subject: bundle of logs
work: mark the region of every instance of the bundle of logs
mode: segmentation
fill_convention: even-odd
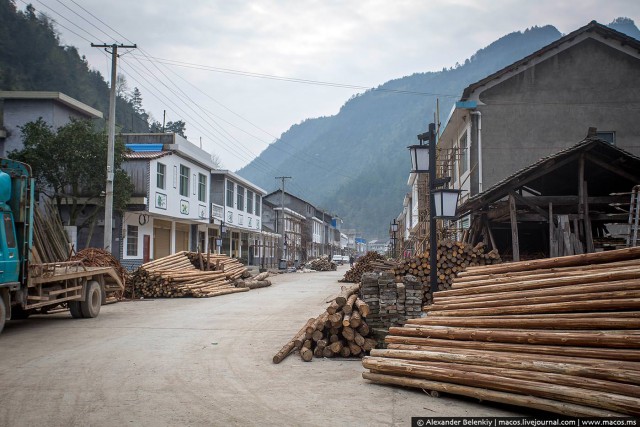
[[[502,263],[500,257],[496,250],[485,253],[482,241],[475,246],[465,243],[445,240],[438,243],[437,258],[438,284],[436,290],[450,289],[457,273],[464,271],[470,267]],[[396,282],[402,282],[404,275],[410,275],[417,277],[423,284],[425,304],[431,304],[430,282],[430,264],[429,249],[423,254],[418,254],[411,258],[400,260],[393,270],[396,277]]]
[[[380,269],[389,269],[384,265],[385,257],[376,252],[370,251],[356,261],[353,267],[346,272],[343,279],[341,281],[343,282],[356,283],[360,282],[363,273],[378,271],[383,271]]]
[[[237,287],[253,289],[261,288],[271,286],[272,283],[268,279],[271,273],[267,272],[262,272],[255,276],[247,278],[243,280],[237,279],[235,283]]]
[[[68,237],[64,229],[58,210],[54,207],[52,203],[46,202],[41,204],[40,209],[34,209],[34,221],[32,254],[34,263],[48,263],[63,262],[69,260],[72,250]]]
[[[362,377],[377,383],[391,384],[462,395],[480,399],[528,407],[569,416],[595,417],[640,415],[640,246],[626,249],[482,267],[470,267],[455,280],[451,290],[437,292],[426,317],[411,320],[403,327],[392,327],[386,339],[387,349],[373,351],[362,363],[368,370]]]
[[[103,249],[97,248],[87,248],[78,252],[69,259],[72,261],[82,261],[84,266],[99,267],[113,267],[116,271],[122,282],[126,287],[129,275],[125,268],[120,263],[111,253]],[[121,300],[124,295],[124,291],[119,287],[114,287],[113,291],[107,284],[106,294],[107,293],[107,302],[113,302],[113,300]]]
[[[322,257],[310,261],[306,264],[306,268],[317,271],[335,271],[337,268],[336,264],[330,261],[329,261],[327,257]]]
[[[358,296],[359,285],[352,286],[343,288],[339,295],[333,300],[323,313],[316,318],[309,319],[299,332],[273,357],[273,363],[279,363],[294,351],[298,351],[303,361],[311,361],[313,357],[361,357],[376,346],[376,340],[369,337],[371,330],[365,319],[369,312],[369,307]]]
[[[182,251],[171,255],[146,263],[132,273],[130,283],[131,297],[210,297],[239,292],[248,291],[250,287],[235,287],[235,281],[247,275],[247,269],[237,260],[221,255],[214,254],[204,255]]]

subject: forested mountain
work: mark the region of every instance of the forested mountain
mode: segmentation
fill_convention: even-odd
[[[24,12],[19,11],[11,0],[0,0],[0,90],[60,91],[103,112],[108,112],[109,98],[109,87],[100,73],[91,69],[85,58],[80,56],[76,48],[71,46],[62,46],[51,21],[46,16],[36,13],[32,6],[28,6]],[[148,118],[141,106],[141,99],[136,99],[123,92],[117,97],[116,120],[119,128],[125,131],[147,131],[149,127]]]
[[[349,99],[335,116],[309,119],[293,126],[261,153],[259,157],[237,173],[268,190],[275,189],[274,177],[259,166],[266,162],[281,175],[293,176],[296,186],[291,192],[344,218],[346,228],[356,228],[369,238],[385,238],[388,231],[388,223],[400,213],[411,163],[406,146],[417,143],[416,135],[426,130],[428,123],[433,121],[437,98],[440,103],[440,120],[443,125],[454,103],[458,99],[465,87],[518,60],[561,37],[561,33],[551,25],[509,34],[478,51],[461,65],[435,72],[420,73],[386,82],[377,89],[401,91],[405,93],[371,90]],[[640,35],[632,20],[619,17],[611,24],[612,28],[635,37]],[[305,194],[296,194],[296,188],[304,189]]]

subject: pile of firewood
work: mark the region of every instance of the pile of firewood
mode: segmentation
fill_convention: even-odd
[[[368,337],[371,331],[365,319],[369,312],[369,307],[356,296],[360,285],[355,285],[344,288],[321,315],[316,318],[310,318],[303,327],[273,358],[273,363],[279,363],[296,349],[304,361],[311,361],[313,357],[361,357],[376,346],[376,340]]]
[[[84,266],[99,267],[113,267],[116,271],[122,282],[126,286],[127,281],[129,280],[129,275],[125,268],[120,263],[111,253],[103,249],[95,248],[87,248],[78,252],[70,258],[70,261],[82,261]],[[114,298],[118,300],[122,299],[124,291],[119,288],[111,292],[109,289],[106,289],[108,299]]]
[[[386,338],[387,350],[373,350],[362,363],[368,370],[362,377],[377,383],[392,384],[463,395],[483,400],[523,406],[570,416],[599,417],[640,415],[640,247],[619,250],[482,267],[470,267],[455,280],[451,290],[436,292],[426,317],[411,320],[403,327],[391,327]]]
[[[239,292],[248,291],[250,287],[236,287],[234,282],[246,274],[246,268],[236,260],[222,255],[209,254],[209,262],[205,264],[202,254],[196,254],[183,251],[146,263],[132,273],[130,283],[131,297],[210,297]],[[201,259],[203,268],[195,268],[193,259],[197,259],[195,264],[200,264]]]
[[[235,282],[237,287],[241,287],[245,288],[254,289],[266,287],[271,286],[271,281],[267,279],[271,274],[268,272],[264,272],[258,274],[258,275],[241,280],[239,279]]]
[[[358,283],[361,279],[363,273],[377,271],[381,271],[381,269],[389,269],[384,265],[385,257],[376,252],[369,251],[357,261],[353,267],[346,272],[341,282]]]
[[[437,254],[438,286],[436,290],[450,289],[456,275],[470,267],[502,263],[500,257],[496,249],[486,253],[482,242],[473,247],[466,243],[447,240],[439,242]],[[393,270],[396,277],[396,282],[402,282],[404,276],[413,275],[424,284],[425,301],[428,305],[431,299],[429,278],[430,274],[430,266],[429,249],[423,254],[418,254],[411,258],[401,260]]]
[[[327,257],[322,257],[310,261],[306,263],[306,268],[317,271],[335,271],[337,268],[336,264],[328,260]]]

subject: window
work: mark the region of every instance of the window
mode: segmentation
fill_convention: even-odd
[[[188,197],[189,187],[189,179],[190,169],[184,165],[180,165],[180,187],[179,191],[180,195],[187,197]]]
[[[196,179],[196,175],[194,172],[193,177],[193,195],[196,195],[197,189],[197,185],[198,181]]]
[[[226,203],[227,207],[229,207],[233,208],[234,206],[234,183],[227,181],[227,192]]]
[[[206,176],[203,174],[198,174],[198,200],[203,202],[206,201]]]
[[[469,153],[467,136],[467,132],[465,131],[459,140],[460,158],[460,174],[465,173],[469,168]]]
[[[247,191],[247,213],[252,214],[253,214],[253,208],[254,194],[252,191],[248,190]]]
[[[256,216],[260,216],[261,214],[261,198],[257,193],[255,196],[255,214]]]
[[[596,134],[597,138],[598,138],[607,142],[612,145],[615,145],[616,142],[615,137],[615,132],[613,131],[598,131]]]
[[[137,256],[138,252],[138,226],[132,225],[127,225],[127,241],[126,252],[127,256]]]
[[[9,213],[5,213],[3,217],[4,219],[4,225],[7,247],[10,248],[16,248],[16,242],[12,217]]]
[[[236,208],[239,210],[244,211],[244,197],[245,195],[244,188],[238,185],[237,188],[237,203]]]
[[[156,184],[158,189],[165,189],[166,185],[166,165],[165,165],[161,163],[157,163],[157,184]]]

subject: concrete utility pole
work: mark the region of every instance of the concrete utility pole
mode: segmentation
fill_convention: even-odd
[[[281,222],[282,226],[281,230],[282,236],[282,257],[284,257],[285,251],[285,231],[284,224],[285,226],[284,215],[284,203],[285,181],[287,179],[293,179],[289,176],[281,176],[279,177],[275,177],[275,179],[280,179],[282,184],[281,191]]]
[[[108,123],[108,140],[107,163],[106,193],[105,200],[104,241],[103,245],[105,250],[112,252],[112,232],[114,169],[115,126],[116,92],[117,64],[118,48],[137,48],[137,45],[99,44],[90,43],[92,47],[98,47],[103,48],[112,55],[111,83],[110,94],[110,101]],[[111,52],[106,48],[111,48]]]

